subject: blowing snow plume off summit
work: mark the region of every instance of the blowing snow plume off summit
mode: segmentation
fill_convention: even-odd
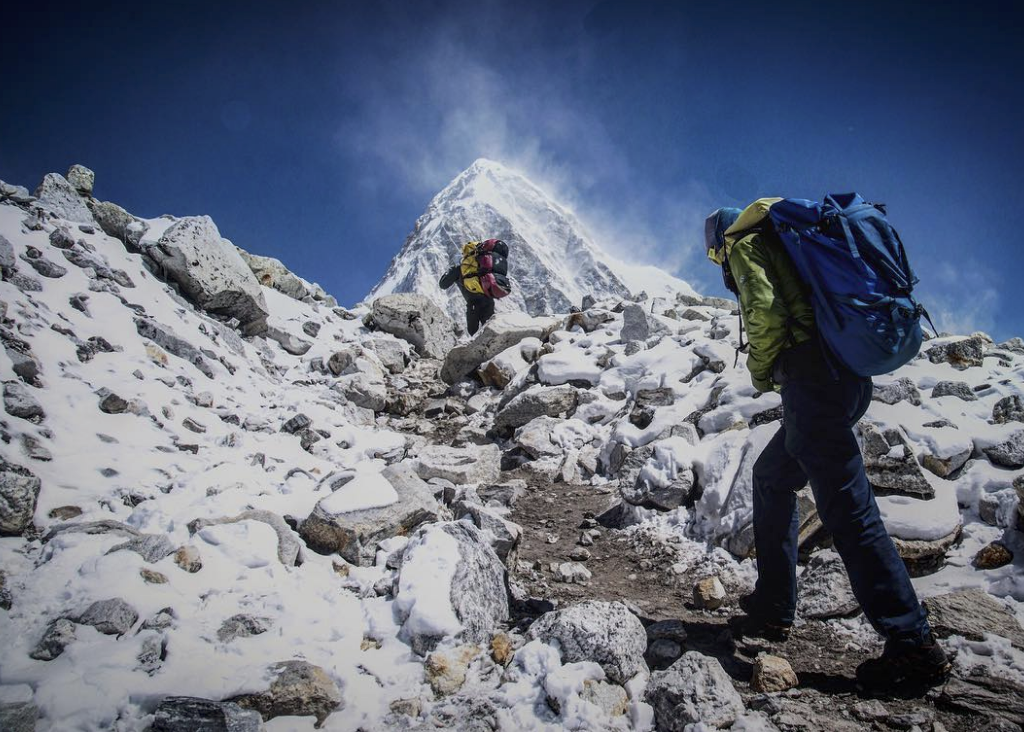
[[[438,289],[438,280],[460,256],[464,243],[494,237],[507,241],[512,254],[509,274],[514,286],[511,294],[499,303],[498,310],[521,310],[533,315],[566,312],[589,294],[597,299],[623,297],[645,291],[648,295],[695,294],[690,285],[656,268],[624,264],[604,252],[573,213],[519,173],[499,163],[481,157],[433,198],[384,276],[366,297],[367,302],[386,294],[415,292],[432,298],[458,322],[464,319],[464,303],[455,288],[446,294]]]

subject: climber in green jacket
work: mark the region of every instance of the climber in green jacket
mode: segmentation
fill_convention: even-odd
[[[882,657],[865,661],[857,670],[858,681],[867,688],[889,690],[898,686],[938,683],[952,666],[934,638],[903,563],[883,524],[852,428],[866,412],[873,396],[871,378],[858,376],[829,354],[817,335],[813,310],[807,289],[767,218],[769,207],[781,198],[762,198],[744,209],[718,209],[705,222],[705,242],[709,258],[722,266],[725,283],[738,297],[741,316],[749,335],[747,364],[754,387],[761,392],[781,391],[782,423],[753,466],[753,519],[758,577],[753,593],[739,603],[747,615],[735,624],[740,633],[785,641],[795,619],[798,524],[795,491],[810,483],[819,515],[845,565],[855,595],[870,623],[887,640]]]

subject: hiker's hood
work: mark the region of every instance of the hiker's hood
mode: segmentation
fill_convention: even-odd
[[[727,253],[740,237],[735,235],[759,224],[762,220],[766,218],[772,205],[784,199],[778,197],[768,197],[758,199],[746,207],[735,221],[725,232],[725,247]]]

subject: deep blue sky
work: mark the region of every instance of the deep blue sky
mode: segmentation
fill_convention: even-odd
[[[96,194],[142,216],[209,213],[226,236],[251,252],[276,256],[351,305],[378,280],[433,194],[480,155],[521,168],[570,203],[607,248],[656,260],[708,293],[722,293],[715,270],[700,255],[701,220],[711,209],[772,195],[818,198],[827,191],[856,190],[887,205],[922,280],[921,297],[948,329],[983,328],[998,339],[1024,334],[1024,302],[1019,283],[1024,267],[1024,129],[1022,17],[1016,2],[739,3],[567,0],[556,2],[456,2],[360,0],[356,2],[212,2],[17,4],[3,14],[0,178],[33,188],[44,174],[80,161],[97,172]]]

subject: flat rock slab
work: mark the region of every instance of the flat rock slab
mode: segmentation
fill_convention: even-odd
[[[528,338],[537,338],[543,341],[561,325],[561,320],[550,317],[531,317],[521,313],[500,313],[487,322],[469,342],[454,347],[446,355],[440,374],[442,380],[449,384],[453,384],[472,373],[485,362],[493,358],[508,348]]]
[[[321,668],[305,661],[293,660],[276,663],[272,668],[277,677],[267,690],[259,693],[242,695],[229,700],[244,708],[256,710],[265,721],[281,716],[314,716],[317,720],[315,725],[318,729],[331,713],[343,707],[343,699],[335,681]]]
[[[800,617],[807,619],[823,619],[848,616],[858,611],[859,604],[854,596],[846,570],[838,553],[827,549],[814,555],[799,580],[797,611]]]
[[[410,465],[401,462],[385,468],[382,474],[397,492],[398,500],[387,506],[337,513],[332,513],[323,506],[326,499],[321,500],[307,519],[301,524],[299,533],[311,549],[321,553],[337,553],[351,563],[360,566],[373,565],[378,542],[394,536],[409,534],[424,523],[437,520],[438,505],[433,495],[433,489],[418,477]]]
[[[1013,614],[1003,605],[987,593],[976,589],[969,589],[925,599],[924,603],[929,613],[929,622],[934,632],[941,637],[953,635],[961,635],[970,640],[979,641],[983,639],[985,633],[991,633],[1008,639],[1015,647],[1024,648],[1024,631]]]
[[[155,712],[151,732],[260,732],[264,729],[262,717],[257,711],[244,709],[237,704],[192,697],[167,697],[160,703]]]
[[[459,448],[436,445],[427,446],[421,450],[415,462],[416,473],[424,480],[442,478],[456,484],[485,483],[493,483],[499,479],[501,452],[497,445],[490,445]]]
[[[575,412],[578,402],[577,389],[569,384],[553,387],[539,386],[531,388],[515,396],[496,415],[494,424],[497,429],[514,429],[525,425],[534,419],[542,416],[557,417],[564,413],[570,416]]]

